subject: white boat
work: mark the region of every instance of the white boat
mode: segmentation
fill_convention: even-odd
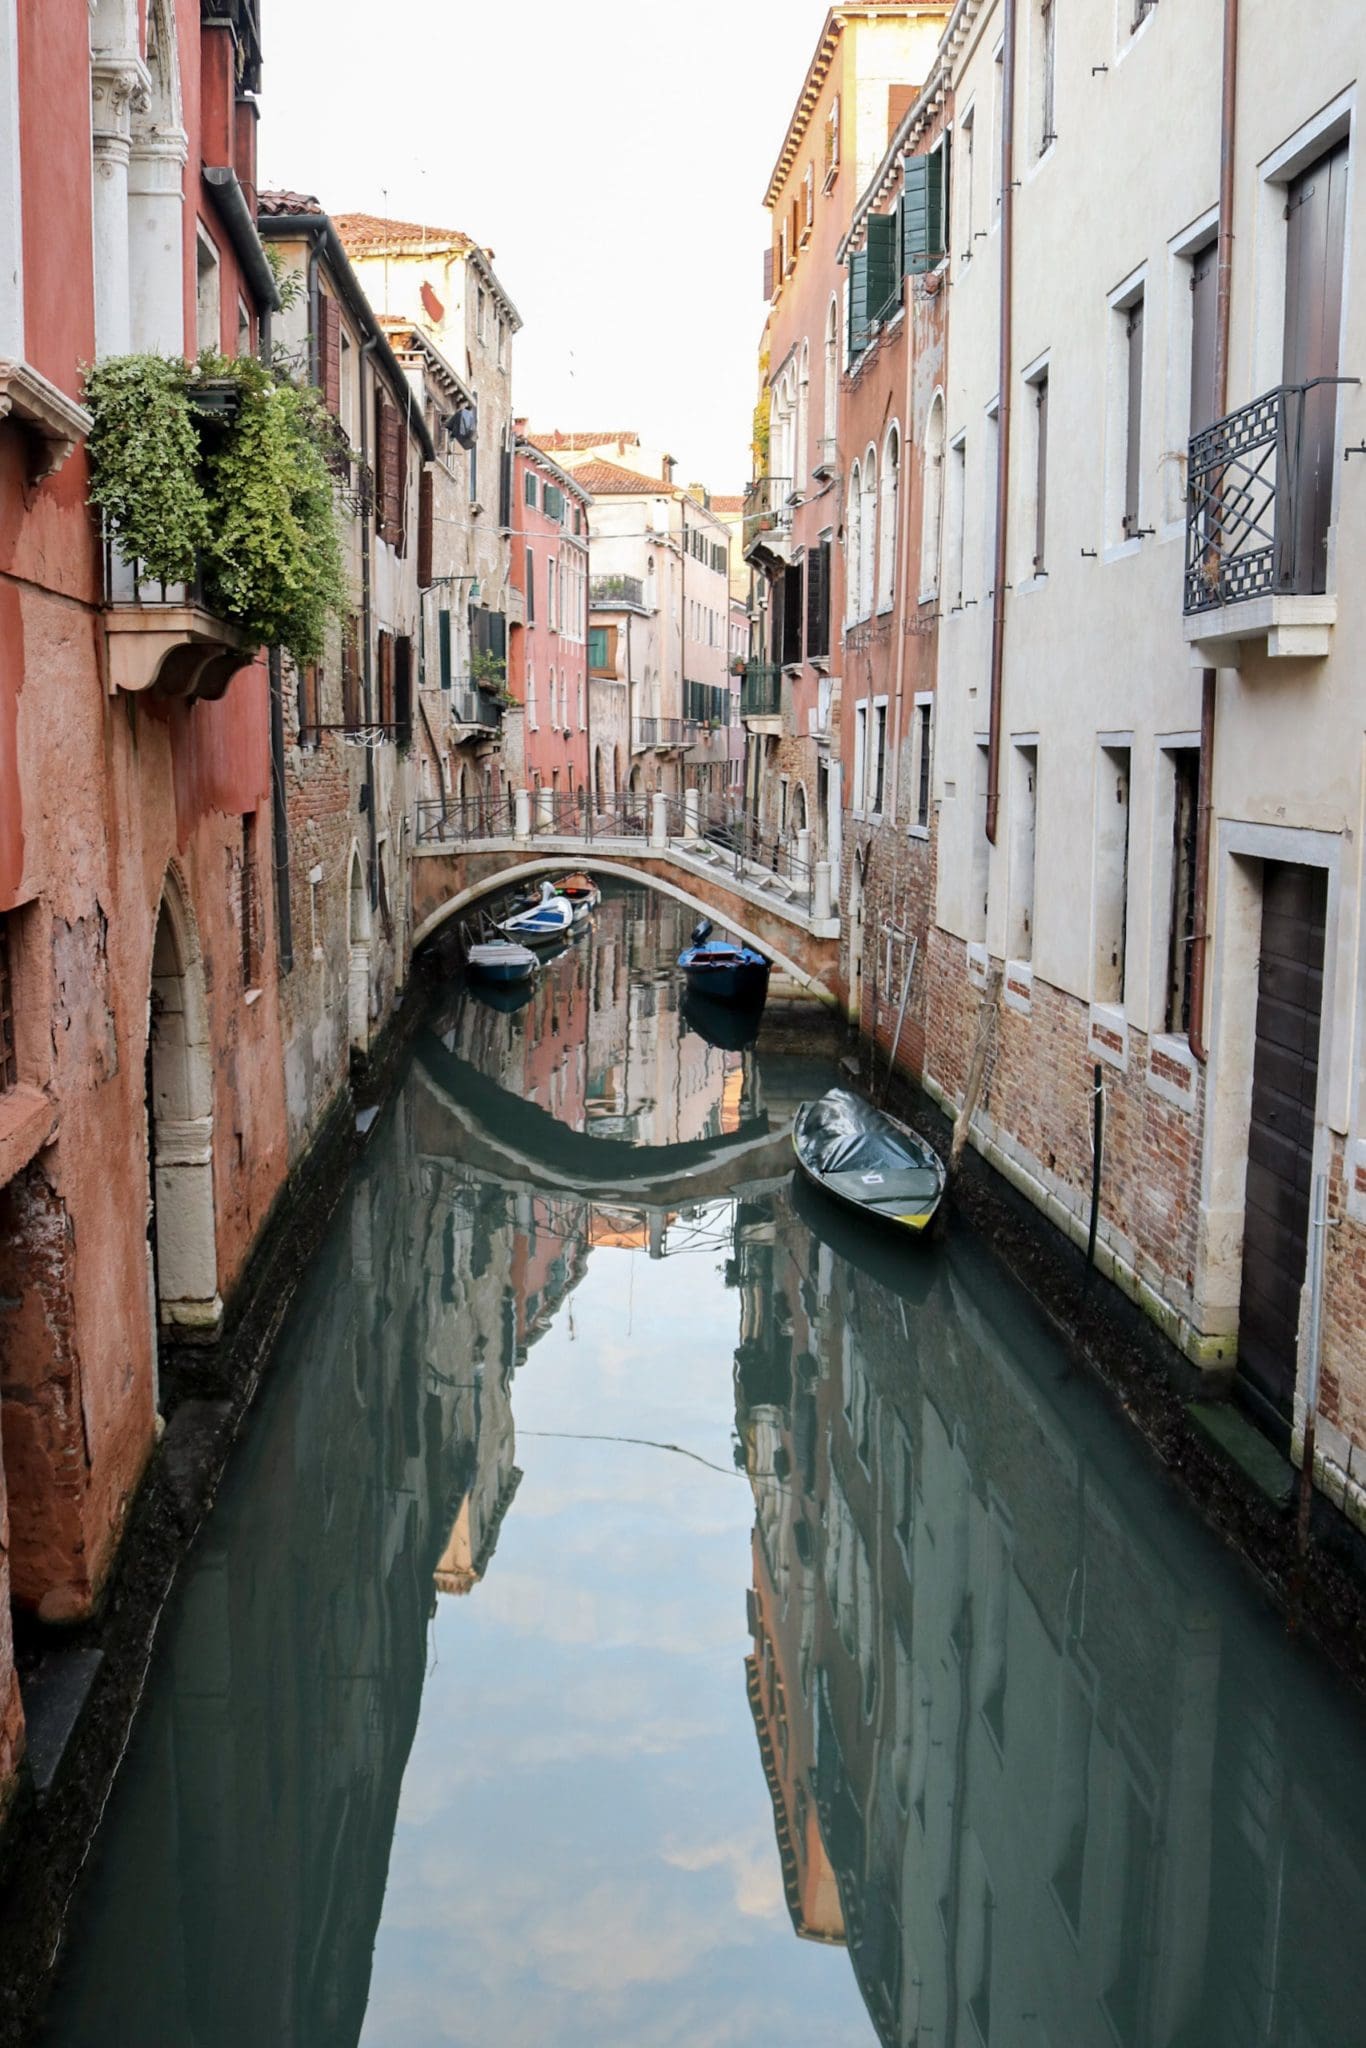
[[[527,946],[508,939],[478,941],[469,946],[466,958],[471,975],[486,982],[503,985],[520,984],[532,978],[539,969],[539,960]]]
[[[568,932],[575,920],[572,902],[559,894],[550,882],[542,881],[540,900],[532,906],[497,923],[496,928],[508,938],[532,946],[552,943]]]

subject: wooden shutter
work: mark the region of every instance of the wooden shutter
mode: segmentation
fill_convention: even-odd
[[[505,661],[507,652],[506,621],[505,615],[492,612],[489,616],[489,649],[495,657]]]
[[[1046,374],[1037,380],[1035,394],[1037,408],[1035,529],[1033,566],[1036,574],[1044,573],[1046,564],[1048,417],[1049,380]]]
[[[394,682],[393,637],[388,631],[380,630],[378,637],[379,722],[386,730],[394,726]]]
[[[1136,533],[1140,524],[1140,495],[1143,364],[1144,303],[1140,297],[1127,312],[1127,423],[1125,493],[1123,529],[1127,537]]]
[[[394,650],[394,693],[395,721],[399,744],[406,746],[411,742],[412,730],[412,644],[410,636],[402,635],[396,639]]]
[[[525,548],[526,610],[526,620],[528,624],[534,624],[536,619],[535,567],[535,556],[531,545]]]
[[[512,523],[513,457],[510,450],[503,449],[500,459],[500,486],[499,523],[502,528],[510,528]]]
[[[382,534],[385,525],[388,490],[388,468],[390,456],[390,446],[386,428],[387,399],[382,391],[376,390],[374,401],[374,506],[377,527]]]
[[[405,550],[406,446],[401,416],[387,394],[381,393],[378,400],[376,497],[380,535],[401,554]]]
[[[899,304],[901,276],[897,245],[897,218],[895,214],[881,215],[869,215],[866,225],[867,239],[866,300],[869,323],[890,317]]]
[[[362,721],[361,678],[358,622],[354,614],[345,621],[343,633],[342,670],[343,723],[350,727],[359,726]]]
[[[830,542],[823,542],[807,556],[806,650],[809,658],[826,657],[829,652],[829,602]]]
[[[321,298],[321,331],[319,339],[320,367],[320,379],[325,405],[334,417],[339,417],[341,409],[341,322],[340,309],[335,299],[325,293]]]
[[[420,479],[417,579],[420,588],[429,588],[433,581],[434,503],[434,472],[430,466],[423,466]]]
[[[803,570],[801,562],[787,565],[783,575],[783,662],[787,664],[800,662],[802,658],[803,626]]]
[[[763,251],[763,297],[766,302],[772,300],[774,292],[774,251],[771,244]]]
[[[937,252],[933,251],[930,218],[930,156],[916,155],[906,159],[902,205],[902,235],[901,266],[905,275],[914,275],[926,272],[937,258]]]
[[[867,307],[867,287],[868,253],[866,248],[854,253],[850,258],[849,277],[849,307],[847,325],[849,354],[852,359],[862,353],[869,344],[871,328]]]
[[[1190,433],[1194,435],[1213,422],[1216,416],[1216,357],[1217,242],[1212,242],[1193,258],[1190,285],[1192,296]]]
[[[444,690],[450,690],[452,682],[452,659],[451,614],[448,609],[441,609],[438,614],[439,661],[440,687]]]

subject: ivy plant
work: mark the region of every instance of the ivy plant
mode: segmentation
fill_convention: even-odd
[[[94,424],[90,435],[91,497],[126,557],[139,561],[145,574],[172,582],[188,582],[199,572],[206,605],[256,640],[285,647],[299,664],[320,658],[328,619],[344,610],[346,590],[328,460],[336,435],[317,392],[280,379],[253,357],[223,358],[207,352],[196,364],[148,355],[111,359],[86,372],[85,394]],[[231,385],[234,402],[226,413],[196,411],[196,388]]]

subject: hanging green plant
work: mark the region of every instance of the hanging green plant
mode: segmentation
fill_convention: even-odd
[[[200,441],[189,399],[188,367],[182,360],[141,355],[110,359],[85,371],[85,400],[93,422],[87,443],[92,475],[90,499],[99,509],[107,527],[117,533],[123,554],[149,577],[175,583],[194,578],[197,554],[210,537],[210,511],[199,477]]]
[[[260,642],[285,647],[300,664],[320,658],[329,618],[345,610],[346,588],[328,459],[337,435],[317,393],[279,378],[253,357],[223,358],[208,352],[194,364],[149,355],[112,359],[86,371],[85,396],[92,415],[90,496],[126,558],[139,563],[144,575],[172,582],[200,581],[204,604]]]

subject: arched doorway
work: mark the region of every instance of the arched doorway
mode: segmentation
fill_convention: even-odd
[[[804,783],[798,781],[794,787],[791,819],[793,831],[798,832],[809,829],[809,818],[807,794]]]
[[[348,889],[348,933],[349,955],[348,992],[348,1033],[350,1046],[362,1052],[368,1050],[370,999],[371,914],[363,867],[358,847],[353,842]]]
[[[146,1075],[150,1193],[148,1238],[156,1325],[212,1329],[220,1321],[222,1306],[218,1291],[213,1173],[213,1066],[203,966],[195,924],[178,877],[166,876],[153,945]]]

